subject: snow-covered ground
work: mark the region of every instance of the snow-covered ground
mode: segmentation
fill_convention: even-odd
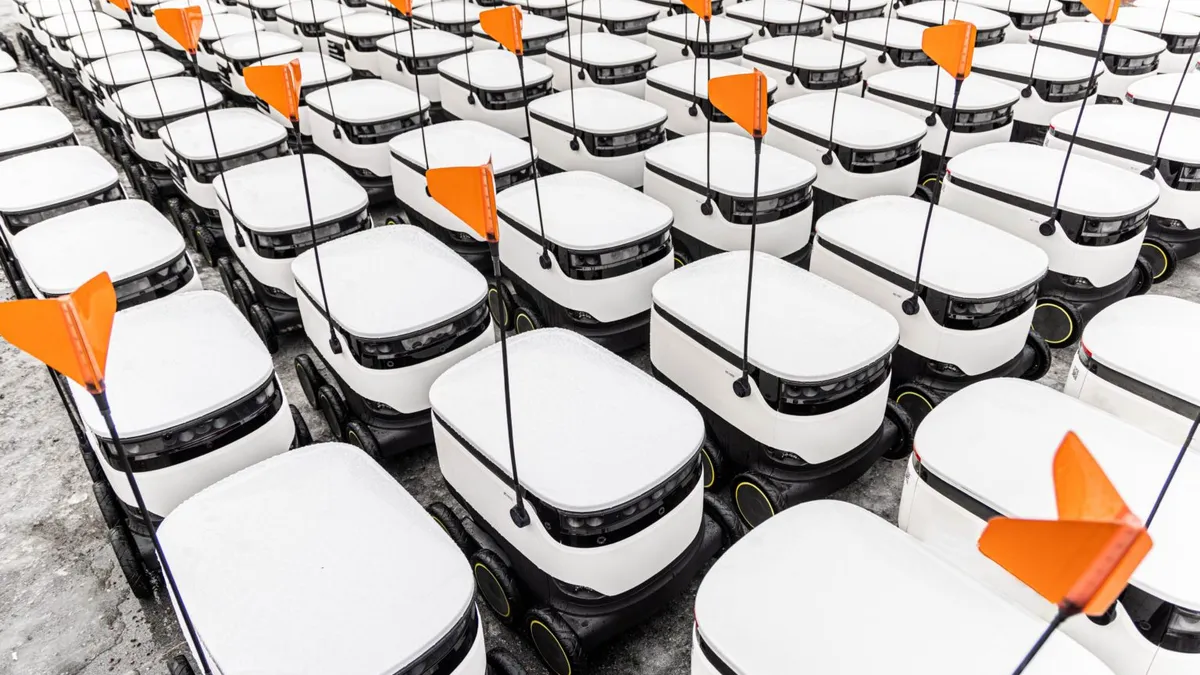
[[[0,344],[0,675],[85,675],[166,673],[163,658],[182,649],[182,637],[166,600],[141,602],[130,594],[105,538],[105,532],[71,429],[44,368],[6,344]],[[593,656],[593,671],[597,675],[676,675],[688,672],[693,602],[698,579],[689,591],[643,625]],[[903,476],[903,463],[882,462],[834,497],[861,505],[894,522]],[[453,504],[441,482],[432,448],[388,464],[388,469],[422,504],[437,500]],[[294,336],[284,340],[275,365],[290,399],[301,407],[317,440],[328,440],[328,429],[307,405],[293,375],[292,360],[305,346]],[[488,645],[512,651],[533,673],[544,672],[530,648],[513,631],[496,623],[484,608]],[[1200,301],[1200,260],[1185,261],[1174,277],[1152,291]],[[56,107],[70,115],[82,142],[100,149],[90,128],[61,98],[51,96]],[[1056,353],[1054,367],[1043,383],[1061,389],[1070,353]],[[0,0],[0,28],[13,35],[11,0]],[[216,271],[200,265],[206,288],[222,290]],[[648,369],[648,354],[644,349],[631,357],[634,364]],[[0,299],[12,299],[8,287],[0,280]]]

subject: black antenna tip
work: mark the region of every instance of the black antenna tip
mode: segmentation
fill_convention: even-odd
[[[572,151],[578,151],[580,148],[580,144],[577,138],[573,137],[570,141],[569,146]]]
[[[688,48],[689,47],[685,46],[681,49],[681,55],[686,57],[687,55],[688,57]]]
[[[335,139],[340,139],[342,138],[342,134],[340,128],[334,124],[333,135]]]
[[[765,36],[766,32],[765,28],[760,27],[758,30],[758,34],[761,38],[761,36]]]
[[[1139,173],[1145,177],[1150,179],[1154,179],[1156,174],[1156,170],[1154,166],[1150,166]]]
[[[789,85],[794,85],[796,81],[795,73],[791,73],[785,78],[785,82]]]
[[[585,80],[585,70],[581,68],[578,72],[577,75],[577,79],[582,80],[580,81]]]
[[[329,341],[331,351],[335,354],[342,354],[342,348],[339,341],[337,340],[335,336],[331,335]]]
[[[743,375],[733,382],[733,390],[736,396],[740,398],[745,398],[749,396],[751,391],[747,375]]]
[[[832,152],[827,150],[825,154],[823,154],[821,160],[823,164],[827,166],[832,164],[833,160],[833,156]]]
[[[824,19],[824,23],[830,24],[834,21],[833,20],[831,16],[827,15]]]
[[[931,127],[935,126],[936,122],[936,115],[933,113],[929,114],[924,120],[927,126]]]
[[[597,26],[597,32],[601,32],[601,33],[605,31],[605,27],[602,23]]]
[[[1051,236],[1055,231],[1054,219],[1050,219],[1042,223],[1039,227],[1039,232],[1044,236]]]
[[[547,253],[544,249],[539,257],[539,263],[540,267],[544,270],[549,270],[551,267],[551,262]]]
[[[700,209],[703,215],[707,216],[712,215],[713,211],[713,207],[710,199],[708,199],[701,205]]]
[[[902,304],[902,308],[905,314],[911,316],[916,315],[919,311],[919,304],[917,298],[915,297],[910,297],[904,300]]]
[[[1032,94],[1032,86],[1026,85],[1021,91],[1021,96],[1024,98],[1029,98]]]
[[[696,117],[698,114],[698,107],[694,101],[688,109],[688,112],[691,117]]]
[[[467,98],[467,102],[470,106],[475,104],[475,98],[473,93],[469,93]]]
[[[523,503],[519,503],[510,510],[510,515],[514,524],[519,528],[522,528],[530,524],[530,519],[528,514],[524,507]]]
[[[887,58],[885,54],[886,53],[880,53],[877,57],[877,62],[882,64],[886,62]]]

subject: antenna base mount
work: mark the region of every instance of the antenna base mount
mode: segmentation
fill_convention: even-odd
[[[518,502],[510,511],[510,516],[514,524],[519,528],[524,528],[530,524],[530,519],[527,511],[524,506],[523,502]]]
[[[1141,175],[1149,179],[1154,179],[1156,174],[1156,169],[1153,165],[1140,172],[1140,176]]]
[[[544,249],[539,256],[539,263],[540,267],[544,270],[549,270],[551,267],[551,262],[547,253]]]
[[[1020,93],[1023,98],[1029,98],[1032,94],[1032,86],[1026,85],[1021,91]]]
[[[1050,219],[1040,224],[1039,229],[1040,234],[1044,236],[1051,236],[1055,231],[1054,219]]]
[[[713,205],[712,207],[711,196],[705,202],[701,204],[700,210],[703,215],[708,216],[712,215],[713,211]]]
[[[919,304],[916,297],[909,297],[902,302],[902,309],[906,315],[912,316],[917,314],[919,311]]]
[[[794,73],[789,73],[789,75],[785,78],[785,82],[789,85],[794,85],[796,81],[796,77]]]
[[[886,54],[882,53],[877,56],[877,61],[882,64],[887,62],[887,58]]]
[[[570,140],[569,146],[572,151],[578,151],[580,148],[580,143],[576,137],[572,137],[571,142]]]
[[[689,106],[688,110],[688,114],[692,117],[696,117],[698,114],[698,109],[697,105],[693,102],[691,106]]]
[[[827,150],[822,156],[821,159],[822,163],[827,166],[833,164],[833,156],[832,151]]]
[[[475,97],[473,93],[469,93],[467,99],[467,103],[470,105],[475,105]]]
[[[331,334],[329,341],[329,345],[332,353],[337,354],[342,354],[342,348],[340,343],[335,336]]]
[[[734,381],[732,386],[734,394],[739,398],[745,398],[750,395],[751,391],[747,375],[744,374]]]

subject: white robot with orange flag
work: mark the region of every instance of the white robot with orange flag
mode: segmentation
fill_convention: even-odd
[[[698,451],[703,437],[703,421],[690,404],[615,355],[572,332],[546,328],[506,339],[459,362],[436,380],[430,392],[439,465],[450,491],[472,518],[484,546],[465,534],[463,524],[443,505],[433,505],[447,531],[458,534],[470,556],[480,594],[502,623],[519,625],[554,675],[582,673],[588,652],[643,621],[684,590],[712,556],[737,536],[717,523],[732,521],[713,514],[719,503],[704,495]],[[431,195],[488,240],[495,276],[502,274],[496,200],[491,166],[434,169],[428,173]]]
[[[230,276],[223,279],[230,293],[272,353],[278,349],[278,334],[299,328],[301,323],[291,263],[299,254],[317,244],[372,227],[367,193],[353,178],[324,155],[307,156],[299,142],[297,155],[279,157],[228,170],[214,179],[222,227],[234,257]],[[301,136],[300,117],[301,66],[298,59],[285,65],[249,66],[244,71],[248,87],[289,122],[297,139]],[[343,349],[330,325],[330,344],[334,354]],[[327,305],[317,252],[316,257],[322,306]],[[303,193],[303,200],[296,199],[296,191]],[[229,263],[218,262],[219,269]]]
[[[891,356],[899,336],[896,321],[879,308],[776,257],[757,251],[757,210],[750,214],[750,250],[716,255],[674,271],[654,285],[651,315],[651,361],[656,377],[694,403],[701,411],[711,435],[701,452],[705,486],[715,491],[731,481],[733,502],[742,520],[752,528],[795,503],[824,497],[863,474],[882,455],[901,459],[911,447],[912,427],[906,415],[887,399]],[[766,76],[758,72],[713,79],[709,84],[711,102],[752,136],[756,157],[750,196],[758,197],[759,159],[767,129]],[[815,325],[806,317],[822,317]]]
[[[1048,258],[1038,247],[982,222],[937,206],[930,191],[927,201],[906,197],[876,197],[831,211],[818,221],[811,270],[889,311],[900,324],[901,338],[893,363],[892,396],[917,424],[941,399],[973,382],[989,377],[1012,376],[1036,380],[1046,375],[1052,363],[1048,345],[1031,327],[1038,284],[1047,271]],[[943,74],[940,98],[949,99],[943,113],[951,120],[959,116],[960,96],[971,73],[976,37],[974,25],[952,20],[948,25],[926,28],[922,46]],[[931,181],[940,182],[952,142],[948,134],[941,135],[931,168]]]
[[[957,392],[932,411],[918,430],[912,461],[906,473],[898,520],[901,528],[932,546],[947,560],[1002,595],[1051,623],[1043,637],[1057,627],[1098,656],[1118,675],[1184,675],[1200,667],[1200,585],[1188,567],[1200,552],[1193,525],[1200,508],[1200,467],[1185,446],[1177,447],[1072,397],[1028,381],[1002,378],[977,383]],[[993,520],[997,517],[1051,519],[1056,515],[1066,523]],[[1146,529],[1155,541],[1150,554]],[[988,433],[979,434],[980,425],[990,425]]]

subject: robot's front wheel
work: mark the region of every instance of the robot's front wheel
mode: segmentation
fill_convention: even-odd
[[[585,655],[579,640],[575,633],[556,611],[550,608],[538,607],[530,610],[526,615],[525,624],[535,648],[544,663],[554,675],[573,675],[580,672],[584,669],[586,661]]]
[[[479,592],[498,620],[507,625],[511,625],[520,615],[524,606],[523,596],[515,576],[510,568],[496,552],[486,548],[479,548],[469,558]]]

